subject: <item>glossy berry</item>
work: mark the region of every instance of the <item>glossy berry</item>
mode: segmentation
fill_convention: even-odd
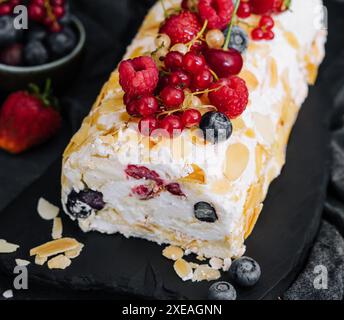
[[[30,4],[28,8],[28,14],[30,19],[37,22],[42,22],[45,17],[46,12],[44,6],[40,6],[36,4]]]
[[[231,75],[235,75],[239,74],[242,69],[243,65],[243,59],[239,51],[231,48],[227,50],[215,49],[210,49],[205,52],[205,56],[208,64],[211,69],[216,73],[218,77],[222,78],[227,77]]]
[[[252,12],[255,14],[261,15],[275,13],[280,13],[288,9],[290,5],[291,1],[281,0],[252,0],[250,1]]]
[[[185,96],[183,90],[170,86],[166,86],[160,93],[160,97],[162,102],[165,107],[169,109],[178,107],[182,104],[185,98]]]
[[[232,76],[232,77],[220,79],[217,83],[213,84],[210,88],[209,99],[212,104],[221,112],[227,115],[231,119],[237,118],[239,116],[244,112],[248,103],[249,93],[246,84],[244,80],[236,76]]]
[[[155,44],[157,47],[158,48],[162,48],[169,49],[171,45],[171,40],[168,35],[164,34],[159,34],[155,40]]]
[[[166,70],[175,71],[180,69],[183,65],[183,56],[180,52],[174,51],[170,51],[166,56],[164,60]]]
[[[234,261],[231,266],[229,271],[231,279],[237,284],[243,287],[250,287],[255,285],[259,281],[261,274],[261,270],[259,265],[254,259],[244,256]]]
[[[56,18],[59,19],[63,17],[65,13],[65,10],[63,6],[56,6],[54,7],[53,8],[53,12]]]
[[[197,54],[192,52],[188,52],[183,58],[183,69],[186,71],[192,73],[190,74],[195,74],[202,70],[206,65],[206,61],[203,55]]]
[[[45,40],[48,34],[46,28],[38,24],[31,24],[30,27],[27,32],[27,41],[29,42],[34,40],[43,41]]]
[[[157,99],[153,96],[146,96],[137,100],[136,107],[137,112],[138,112],[141,116],[146,117],[150,116],[154,114],[158,111],[159,107],[159,105]]]
[[[210,300],[236,300],[237,296],[236,290],[235,289],[230,283],[223,281],[219,282],[217,282],[211,285],[210,289],[209,287],[208,298]]]
[[[232,48],[242,53],[246,50],[248,46],[249,40],[247,33],[241,28],[238,26],[233,26],[231,30],[230,40],[229,44],[229,48]],[[224,32],[226,37],[228,32],[228,27],[225,32]]]
[[[131,60],[126,60],[121,62],[119,66],[119,81],[124,91],[130,96],[149,95],[153,93],[157,86],[159,79],[159,72],[157,67],[154,61],[151,57],[146,56],[142,56]]]
[[[243,19],[248,18],[251,14],[251,7],[249,2],[245,2],[241,1],[239,6],[238,8],[237,15],[238,17]]]
[[[126,110],[129,115],[135,117],[139,116],[139,114],[137,106],[137,101],[138,100],[134,99],[129,101],[126,103]]]
[[[271,30],[267,30],[264,34],[264,40],[273,40],[275,36],[274,32]]]
[[[211,111],[203,115],[201,121],[199,125],[200,128],[203,132],[205,140],[206,140],[214,144],[228,140],[232,134],[233,128],[231,122],[228,117],[224,114],[220,112]]]
[[[0,51],[0,63],[13,66],[19,66],[22,64],[23,60],[23,45],[19,43],[8,46],[4,50]]]
[[[251,36],[253,40],[258,41],[263,39],[264,37],[264,31],[259,27],[255,28],[251,31]]]
[[[223,30],[229,23],[231,19],[234,8],[233,1],[231,0],[199,0],[198,8],[199,12],[202,22],[208,21],[208,29],[218,29]]]
[[[180,43],[187,43],[194,39],[200,31],[202,27],[200,23],[196,14],[189,11],[182,11],[181,13],[173,15],[166,19],[166,20],[160,29],[159,33],[166,34],[170,37],[172,45]]]
[[[49,55],[48,51],[41,41],[39,41],[35,40],[35,41],[30,42],[25,46],[23,56],[24,54],[24,61],[26,65],[32,66],[41,65],[47,63],[49,60]]]
[[[209,48],[212,48],[219,49],[223,47],[225,40],[225,36],[223,32],[221,30],[217,29],[213,29],[213,30],[208,31],[206,35],[206,42]]]
[[[203,202],[199,202],[194,205],[194,214],[197,220],[204,222],[213,223],[217,221],[218,219],[215,208],[210,204],[202,201]]]
[[[265,16],[262,16],[259,22],[259,27],[263,29],[263,30],[268,29],[272,29],[274,26],[274,21],[272,17],[268,15],[263,15]]]
[[[14,20],[12,17],[8,16],[0,16],[0,48],[3,47],[7,46],[16,42],[16,41],[18,37],[18,32],[14,27]]]
[[[89,189],[85,189],[78,193],[73,190],[68,196],[66,207],[69,213],[75,218],[84,219],[90,216],[93,210],[99,211],[103,209],[105,205],[103,198],[103,194],[99,192]]]
[[[208,68],[204,68],[204,69],[200,71],[195,74],[192,80],[192,89],[197,90],[204,90],[210,87],[210,86],[213,82],[213,76],[211,72],[210,72]]]
[[[200,122],[202,118],[201,114],[198,110],[194,109],[187,109],[182,115],[182,122],[184,126],[184,127],[191,128],[191,127],[199,125]]]
[[[172,52],[178,52],[182,54],[183,55],[184,55],[189,51],[188,47],[184,44],[180,43],[173,45],[170,50]]]
[[[189,88],[191,83],[191,78],[189,74],[181,70],[179,70],[171,73],[169,77],[169,84],[172,86],[177,87],[182,89],[187,88]]]
[[[159,127],[159,123],[157,119],[155,117],[151,116],[141,119],[138,125],[139,130],[142,135],[146,136],[150,136],[154,130],[158,128]]]
[[[4,3],[2,4],[0,4],[0,16],[3,16],[11,14],[12,10],[12,6],[10,4]]]
[[[160,121],[159,128],[163,130],[165,130],[166,135],[170,137],[176,136],[180,135],[184,128],[181,118],[175,115],[169,115]]]
[[[65,27],[62,32],[57,33],[53,33],[48,36],[47,41],[48,46],[54,58],[59,58],[64,56],[71,52],[75,47],[77,42],[77,38],[75,33],[71,28],[67,27]]]

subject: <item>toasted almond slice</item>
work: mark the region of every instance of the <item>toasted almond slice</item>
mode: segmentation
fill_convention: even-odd
[[[212,268],[207,265],[203,264],[203,265],[198,266],[194,272],[192,280],[194,282],[198,282],[206,280],[209,281],[215,280],[219,279],[221,275],[219,271]]]
[[[184,254],[183,250],[181,248],[174,246],[167,246],[163,251],[163,256],[164,256],[169,259],[175,261],[182,258]]]
[[[51,220],[55,218],[59,213],[59,208],[53,205],[49,202],[43,198],[40,198],[38,202],[37,210],[40,216],[45,220]]]
[[[174,264],[174,269],[178,276],[184,281],[186,281],[192,279],[193,275],[193,271],[192,268],[188,262],[183,259],[178,259]]]
[[[55,217],[53,222],[52,237],[54,240],[62,238],[63,227],[61,218],[57,217]]]
[[[19,247],[20,246],[7,242],[6,240],[0,239],[0,254],[3,253],[11,253],[16,252]]]
[[[80,243],[78,248],[71,250],[65,252],[65,256],[71,259],[77,258],[80,254],[84,246],[84,245]]]
[[[236,181],[243,173],[246,169],[248,165],[249,161],[250,153],[248,149],[244,144],[240,143],[230,145],[227,149],[224,171],[225,176],[231,181]]]
[[[30,250],[30,254],[31,256],[36,255],[38,255],[43,258],[53,256],[71,250],[78,248],[79,244],[79,242],[72,238],[64,238],[52,241],[51,241]]]
[[[20,259],[15,259],[17,266],[28,266],[31,262],[26,260]]]
[[[212,269],[218,270],[222,269],[223,265],[223,260],[219,258],[215,257],[214,257],[210,259],[209,263]]]
[[[231,258],[225,258],[224,261],[223,268],[222,270],[226,272],[227,271],[230,269],[232,262]]]
[[[5,299],[9,299],[14,297],[13,292],[13,290],[9,289],[11,290],[8,290],[4,292],[2,293],[4,294],[2,294]]]
[[[193,262],[189,262],[189,266],[190,265],[192,269],[196,269],[199,265],[199,264]]]
[[[35,260],[35,264],[42,266],[43,265],[47,262],[48,258],[49,257],[42,257],[38,255],[36,255]]]
[[[64,270],[65,269],[71,265],[71,261],[69,258],[62,254],[59,255],[53,258],[48,261],[48,265],[49,269],[60,269]]]

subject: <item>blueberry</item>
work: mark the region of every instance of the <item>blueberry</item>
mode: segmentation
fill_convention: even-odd
[[[10,16],[0,16],[0,47],[3,47],[9,45],[17,41],[19,35],[19,31],[15,29],[14,24],[14,18]]]
[[[209,300],[236,300],[237,296],[235,288],[229,283],[228,282],[220,281],[222,282],[217,282],[215,283],[209,288],[208,297]]]
[[[213,206],[206,202],[199,202],[194,205],[194,211],[195,217],[199,220],[203,222],[206,222],[213,223],[218,220],[218,219],[215,208]]]
[[[103,200],[103,194],[100,192],[94,191],[90,189],[84,189],[78,193],[74,190],[69,194],[66,206],[69,213],[76,218],[80,218],[82,219],[86,218],[91,215],[93,210],[100,210],[104,208],[105,204]]]
[[[231,277],[234,282],[239,285],[245,287],[250,287],[254,285],[259,281],[261,274],[261,270],[259,264],[253,259],[245,256],[238,259],[233,262],[229,271]]]
[[[238,26],[233,26],[231,32],[230,40],[229,44],[229,48],[233,48],[237,50],[242,53],[246,50],[248,46],[249,38],[247,34],[243,29]],[[226,37],[228,32],[228,27],[224,32],[225,37]]]
[[[57,33],[53,33],[48,36],[47,41],[48,46],[54,58],[59,58],[64,56],[70,53],[75,47],[77,43],[77,38],[73,30],[69,27],[65,27],[61,32]]]
[[[27,42],[36,41],[34,40],[43,41],[47,38],[48,33],[45,27],[38,25],[35,24],[35,25],[30,26],[29,30],[27,32]]]
[[[203,132],[205,139],[215,144],[216,143],[227,140],[229,139],[231,135],[233,130],[231,122],[228,117],[224,114],[219,112],[211,111],[204,114],[201,121],[199,126]]]
[[[47,63],[49,60],[49,55],[47,50],[41,41],[40,41],[35,40],[30,42],[25,46],[24,51],[24,60],[27,65],[32,66],[41,65]]]

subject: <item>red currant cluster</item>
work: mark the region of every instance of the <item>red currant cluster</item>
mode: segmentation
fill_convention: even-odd
[[[28,9],[29,18],[35,21],[43,24],[48,27],[51,32],[59,32],[63,29],[59,21],[65,14],[65,0],[30,0],[29,4]]]
[[[20,0],[3,0],[5,1],[0,1],[0,16],[7,15],[8,15],[14,12],[13,11],[14,7],[20,4],[21,4],[22,1]]]

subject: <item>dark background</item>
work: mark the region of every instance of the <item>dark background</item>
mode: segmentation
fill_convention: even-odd
[[[72,5],[72,10],[83,22],[86,28],[87,36],[86,54],[81,71],[70,87],[59,94],[63,109],[64,127],[60,134],[48,143],[19,156],[12,156],[0,151],[0,210],[13,201],[20,192],[31,185],[56,159],[60,157],[73,132],[78,129],[83,118],[88,112],[103,84],[117,64],[141,23],[147,10],[156,1],[152,0],[99,0],[95,1],[87,0],[73,0]],[[343,126],[344,90],[344,1],[329,0],[325,1],[329,11],[329,38],[327,46],[327,57],[321,68],[319,83],[329,95],[328,112],[332,114],[332,120],[331,129],[333,133],[332,149],[333,161],[328,197],[325,206],[324,219],[320,229],[319,234],[304,270],[291,288],[285,295],[284,299],[343,299],[344,293],[344,172],[344,131]],[[314,276],[313,269],[316,264],[326,264],[329,270],[329,277],[331,285],[328,290],[318,291],[309,286],[310,280]],[[7,280],[0,277],[0,293],[9,287]],[[6,97],[6,93],[0,93],[0,102]]]

